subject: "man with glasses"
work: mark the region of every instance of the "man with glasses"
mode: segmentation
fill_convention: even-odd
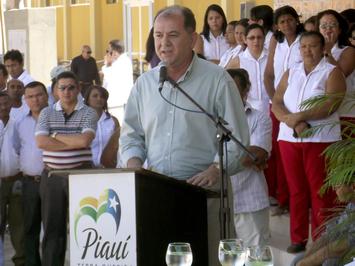
[[[76,76],[71,72],[63,72],[57,76],[57,93],[60,100],[53,105],[45,108],[41,111],[38,121],[35,134],[38,147],[43,150],[43,156],[44,170],[41,178],[40,191],[42,203],[42,217],[44,229],[44,236],[42,244],[42,265],[47,266],[64,265],[67,236],[68,189],[68,178],[55,174],[49,172],[53,170],[84,169],[92,168],[92,155],[90,145],[95,136],[98,118],[96,111],[90,107],[84,105],[82,101],[78,101],[77,97],[80,92],[79,84]]]
[[[88,87],[93,84],[100,85],[101,83],[95,58],[91,57],[92,51],[89,45],[83,45],[82,47],[82,51],[81,55],[77,56],[78,57],[73,58],[71,65],[71,71],[75,74],[76,74],[79,80],[81,87],[81,92],[84,97],[85,93],[85,92]]]

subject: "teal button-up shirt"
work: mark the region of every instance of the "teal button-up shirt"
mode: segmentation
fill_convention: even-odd
[[[148,167],[157,172],[180,179],[187,179],[202,171],[206,170],[212,163],[218,161],[218,149],[217,130],[213,122],[203,114],[189,112],[181,110],[165,102],[159,94],[158,86],[160,66],[145,73],[138,78],[132,90],[126,106],[124,119],[121,132],[120,143],[120,150],[122,162],[125,166],[131,157],[138,157],[143,161],[147,160]],[[186,72],[178,81],[179,86],[184,90],[211,114],[224,118],[228,123],[235,137],[245,145],[249,144],[249,133],[243,104],[235,84],[227,72],[221,68],[194,55],[192,62]],[[198,110],[186,97],[169,83],[165,82],[162,92],[166,98],[177,106],[193,110]],[[238,162],[243,152],[230,141],[228,147],[229,173],[233,174],[237,172],[239,166]]]

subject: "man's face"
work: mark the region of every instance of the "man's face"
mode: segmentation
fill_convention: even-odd
[[[39,113],[42,109],[48,105],[48,97],[44,90],[44,88],[40,86],[35,86],[37,87],[30,88],[26,88],[24,96],[27,104],[32,113]]]
[[[23,62],[22,64],[17,61],[9,59],[5,61],[5,66],[9,74],[12,78],[17,78],[22,74],[23,70]]]
[[[57,84],[57,88],[56,88],[59,99],[61,103],[68,104],[75,104],[77,101],[77,97],[80,92],[80,90],[74,79],[68,78],[63,78],[58,80]]]
[[[20,101],[24,93],[24,86],[22,82],[20,80],[12,79],[7,84],[7,91],[10,98],[15,101]]]
[[[5,121],[3,120],[8,120],[11,108],[11,101],[9,97],[7,96],[4,96],[0,97],[0,120]]]
[[[87,60],[88,59],[90,58],[92,52],[90,48],[88,47],[84,47],[82,51],[82,57]]]
[[[164,62],[165,62],[167,67],[177,68],[183,66],[187,64],[191,61],[192,55],[192,49],[194,46],[197,37],[195,32],[188,32],[184,27],[184,19],[182,15],[178,14],[174,14],[167,16],[159,16],[156,20],[154,24],[154,37],[156,52],[159,58]]]

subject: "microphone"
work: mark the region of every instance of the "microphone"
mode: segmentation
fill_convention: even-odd
[[[167,80],[167,69],[165,63],[162,63],[161,68],[160,66],[159,82],[159,92],[161,92],[165,81]]]

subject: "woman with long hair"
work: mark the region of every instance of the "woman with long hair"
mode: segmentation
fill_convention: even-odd
[[[229,45],[226,41],[225,36],[224,37],[226,31],[227,23],[226,17],[222,8],[218,5],[212,3],[207,9],[204,16],[204,23],[200,41],[197,41],[196,45],[201,47],[194,49],[196,52],[201,54],[208,60],[217,64],[218,64],[223,54],[229,49]]]
[[[109,95],[108,91],[104,88],[96,85],[91,85],[88,89],[85,95],[84,100],[85,104],[95,109],[98,114],[99,118],[95,139],[93,141],[91,146],[93,157],[93,162],[96,167],[114,168],[117,166],[118,156],[118,142],[120,131],[120,126],[118,121],[116,117],[111,116],[108,110],[107,102]]]

